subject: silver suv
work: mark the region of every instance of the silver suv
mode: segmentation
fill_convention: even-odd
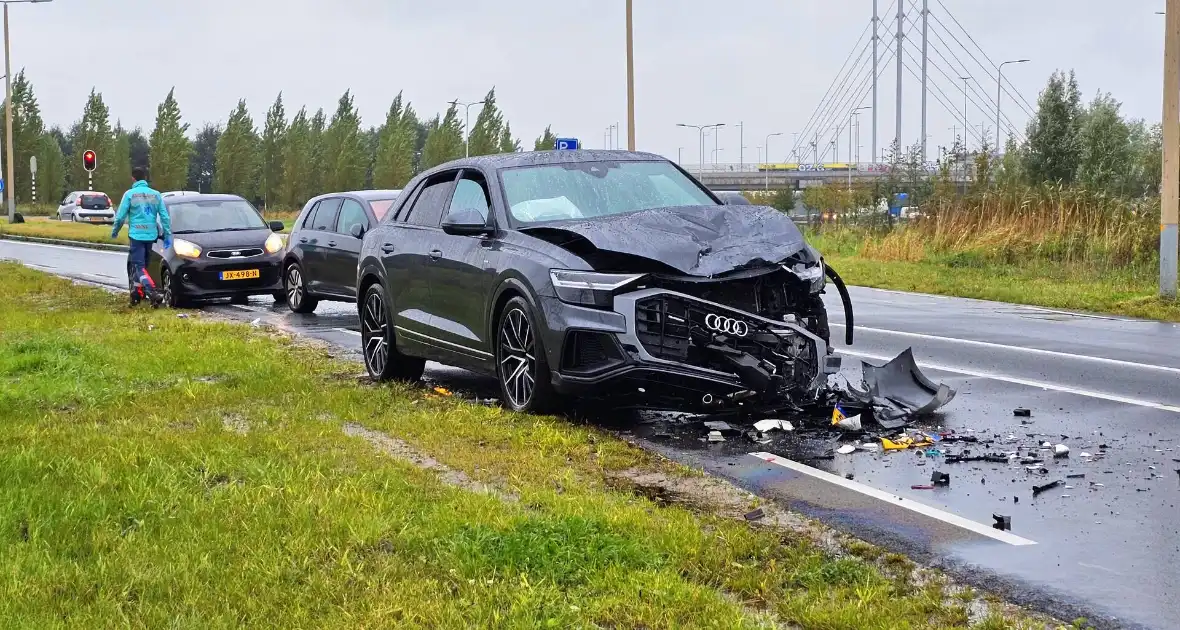
[[[93,191],[77,191],[69,194],[62,202],[57,211],[58,220],[91,223],[113,223],[115,214],[110,197],[104,193]]]

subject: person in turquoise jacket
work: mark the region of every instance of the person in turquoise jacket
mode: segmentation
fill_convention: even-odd
[[[149,254],[155,242],[162,238],[164,249],[172,247],[171,219],[162,195],[150,187],[146,179],[146,168],[136,166],[132,171],[133,185],[123,196],[115,217],[111,235],[112,239],[117,237],[124,223],[128,224],[129,249],[128,272],[131,306],[136,305],[146,296],[154,307],[159,306],[161,299],[147,270]]]

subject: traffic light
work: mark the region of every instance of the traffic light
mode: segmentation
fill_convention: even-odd
[[[83,165],[85,170],[92,173],[96,168],[96,160],[97,162],[96,153],[92,150],[86,150],[83,155]]]

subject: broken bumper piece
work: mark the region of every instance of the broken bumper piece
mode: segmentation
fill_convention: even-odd
[[[910,418],[932,414],[954,399],[956,392],[945,384],[935,384],[921,372],[914,359],[912,349],[908,349],[883,365],[878,366],[863,361],[863,390],[850,384],[842,391],[837,392],[837,396],[847,398],[850,403],[872,409],[874,419],[885,429],[895,429],[904,427]]]

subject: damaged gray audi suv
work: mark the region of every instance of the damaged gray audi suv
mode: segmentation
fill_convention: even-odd
[[[850,342],[852,315],[848,292],[788,216],[770,207],[727,205],[677,165],[657,155],[631,152],[578,150],[516,153],[459,159],[417,175],[380,223],[364,235],[357,270],[358,304],[365,364],[372,378],[418,380],[428,359],[497,377],[505,405],[515,410],[542,412],[556,409],[571,398],[598,398],[614,406],[685,411],[715,410],[756,403],[802,405],[817,401],[840,362],[829,347],[828,317],[821,296],[829,278],[841,293]]]

